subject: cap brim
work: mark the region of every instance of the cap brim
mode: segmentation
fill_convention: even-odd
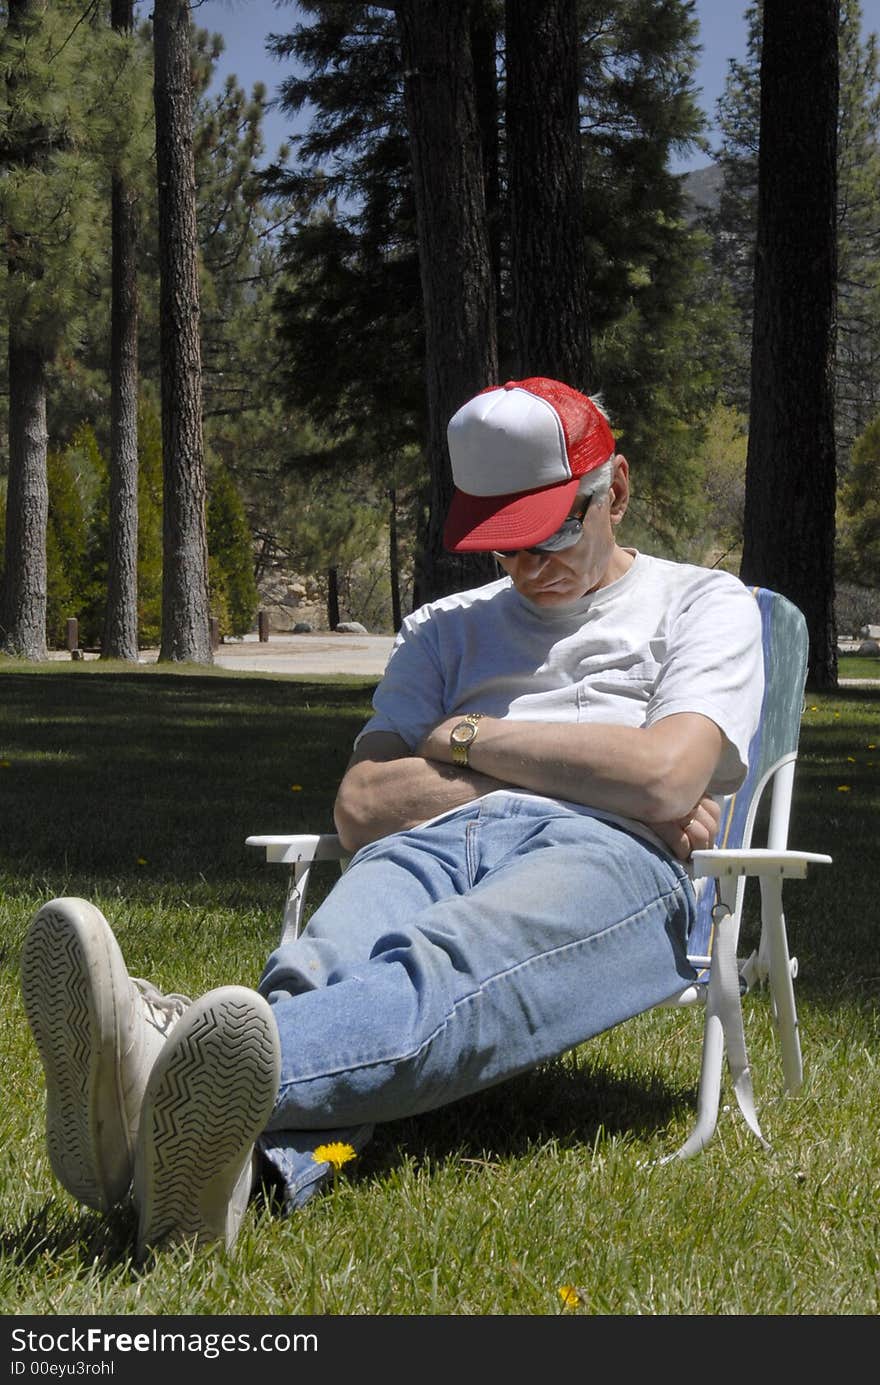
[[[444,546],[450,552],[470,552],[527,548],[541,543],[557,530],[569,514],[581,480],[577,477],[553,487],[505,495],[475,496],[455,489],[444,528]]]

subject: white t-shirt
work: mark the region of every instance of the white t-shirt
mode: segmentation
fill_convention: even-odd
[[[708,791],[719,796],[735,791],[745,776],[749,742],[759,719],[763,687],[760,611],[749,589],[732,574],[637,554],[628,570],[616,581],[566,606],[539,607],[518,593],[508,578],[426,604],[404,620],[373,701],[374,713],[357,738],[376,731],[395,732],[413,750],[432,726],[448,716],[476,711],[499,719],[612,723],[646,727],[673,713],[698,712],[712,720],[724,734],[724,747]],[[568,802],[571,809],[632,824],[613,815]]]

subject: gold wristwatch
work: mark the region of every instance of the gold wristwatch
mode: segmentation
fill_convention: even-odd
[[[470,713],[465,716],[463,720],[456,724],[450,732],[450,743],[453,763],[460,766],[467,767],[469,762],[468,755],[470,746],[477,735],[478,723],[483,713]]]

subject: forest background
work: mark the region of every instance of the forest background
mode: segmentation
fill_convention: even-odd
[[[425,391],[425,314],[401,43],[393,7],[335,2],[292,5],[289,30],[278,5],[280,103],[291,118],[306,112],[305,130],[276,152],[264,149],[265,86],[245,93],[234,76],[211,85],[222,41],[194,25],[191,58],[210,603],[225,636],[251,630],[258,608],[289,589],[324,610],[329,628],[346,618],[389,632],[427,589],[417,564],[432,520]],[[717,114],[720,144],[708,148],[693,85],[699,39],[693,5],[683,0],[591,0],[578,6],[581,216],[589,299],[590,379],[576,382],[600,389],[637,480],[626,542],[668,556],[740,569],[748,441],[758,155],[761,6],[748,7],[748,55],[732,63]],[[112,217],[114,183],[123,173],[137,216],[137,642],[158,644],[162,619],[163,507],[159,269],[153,36],[149,20],[130,33],[113,29],[111,4],[0,3],[4,21],[0,212],[12,235],[1,312],[11,335],[26,333],[45,369],[48,491],[46,629],[48,644],[63,644],[67,617],[79,617],[81,644],[102,644],[111,547]],[[858,0],[840,5],[834,421],[837,464],[836,627],[849,634],[880,618],[880,89],[875,36],[865,33]],[[519,57],[500,2],[472,6],[497,324],[499,372],[506,377],[522,354],[519,324],[534,314],[510,272],[516,192],[506,82]],[[682,151],[702,147],[714,161],[708,176],[684,177],[671,171]],[[11,21],[26,8],[36,23],[25,53]],[[0,417],[0,486],[10,472],[6,415]],[[39,159],[20,135],[40,130]]]

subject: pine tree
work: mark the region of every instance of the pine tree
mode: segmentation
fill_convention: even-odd
[[[697,470],[690,464],[717,384],[723,338],[716,305],[698,290],[701,238],[685,226],[682,182],[668,171],[670,153],[698,139],[701,124],[692,84],[696,45],[694,17],[680,0],[594,0],[579,10],[584,218],[596,367],[595,376],[639,472],[639,507],[644,525],[661,528],[671,549],[700,510]],[[426,370],[420,339],[422,313],[416,270],[412,177],[407,158],[400,51],[390,7],[308,1],[299,7],[309,19],[274,45],[278,57],[296,57],[305,75],[291,77],[282,85],[282,102],[293,112],[309,101],[317,112],[299,146],[301,168],[294,174],[275,171],[275,190],[287,199],[295,218],[281,248],[290,280],[279,298],[282,337],[290,358],[285,390],[319,427],[352,428],[368,454],[383,455],[371,438],[424,447],[426,421],[418,402],[419,375]],[[469,28],[492,275],[502,290],[497,312],[500,376],[513,373],[509,221],[505,193],[512,171],[498,160],[507,143],[503,123],[503,8],[497,3],[474,7]]]
[[[75,455],[81,450],[98,451],[92,430],[84,429],[63,452],[49,451],[47,461],[48,503],[47,528],[47,610],[46,623],[48,643],[61,647],[65,641],[68,618],[79,617],[83,608],[87,578],[87,526]]]
[[[61,1],[49,8],[44,0],[8,0],[1,58],[6,74],[5,100],[0,118],[0,158],[5,172],[0,184],[0,215],[6,227],[9,400],[9,473],[6,510],[5,565],[0,616],[0,647],[8,653],[34,660],[46,659],[46,530],[48,513],[46,396],[49,369],[74,327],[95,258],[95,229],[101,225],[102,210],[95,200],[94,147],[90,140],[89,115],[105,73],[100,37],[89,25],[92,9]]]
[[[854,444],[850,469],[841,493],[842,521],[838,571],[841,578],[863,588],[870,587],[880,589],[880,413],[868,425]]]
[[[125,147],[114,161],[111,198],[112,233],[111,339],[110,344],[111,375],[110,510],[106,616],[101,647],[102,657],[138,662],[137,591],[137,528],[138,286],[137,271],[138,197],[136,180],[126,166]],[[134,23],[133,0],[111,0],[111,21],[114,31],[131,51],[131,67],[136,62],[131,37]],[[130,128],[125,130],[127,144],[131,138]]]
[[[156,0],[154,11],[155,90],[161,296],[160,310],[164,476],[163,561],[163,609],[160,660],[211,663],[213,659],[209,619],[208,569],[199,322],[200,307],[195,210],[190,14],[186,0]]]
[[[425,333],[426,417],[426,457],[431,483],[427,522],[417,564],[415,599],[418,604],[494,575],[494,562],[488,555],[451,555],[443,548],[442,529],[454,490],[446,438],[447,423],[454,412],[474,393],[498,379],[496,315],[481,146],[469,28],[469,6],[436,0],[402,0],[396,7],[404,72],[404,86],[414,189]]]
[[[765,0],[762,39],[758,201],[750,409],[742,577],[747,583],[767,586],[790,598],[804,613],[810,637],[809,680],[816,687],[835,686],[837,665],[834,617],[834,530],[836,475],[833,421],[833,330],[836,275],[836,165],[838,94],[838,0],[816,0],[806,9],[794,0]]]
[[[250,535],[242,502],[234,482],[223,464],[216,460],[210,468],[207,520],[211,598],[212,609],[219,622],[221,636],[230,635],[240,636],[252,629],[259,602],[250,549]]]
[[[580,137],[578,0],[506,0],[506,134],[510,235],[511,314],[515,376],[542,375],[564,380],[589,394],[595,386],[585,238],[584,193]]]
[[[839,38],[840,85],[837,174],[838,282],[835,374],[835,425],[841,470],[845,474],[852,442],[880,406],[880,92],[876,35],[862,35],[863,17],[859,0],[841,0]],[[725,90],[718,107],[723,138],[717,157],[724,176],[719,211],[711,221],[717,269],[723,285],[731,292],[740,323],[737,349],[728,365],[726,397],[744,409],[748,401],[748,355],[751,336],[754,253],[757,200],[757,169],[762,5],[755,3],[747,8],[747,56],[743,62],[731,62]]]
[[[840,452],[846,471],[852,445],[880,409],[880,67],[876,34],[861,36],[862,16],[858,0],[841,0],[840,53],[841,75],[841,105],[838,129],[838,304],[835,373],[835,422]]]

